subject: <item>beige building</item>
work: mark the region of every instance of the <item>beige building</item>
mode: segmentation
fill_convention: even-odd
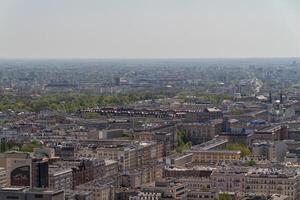
[[[157,181],[154,186],[147,186],[142,188],[142,192],[152,193],[161,194],[161,200],[171,200],[169,199],[178,200],[186,200],[187,198],[188,188],[187,190],[186,185],[174,179],[162,179],[164,180]]]
[[[32,165],[32,161],[29,154],[28,153],[14,152],[10,152],[8,153],[0,154],[0,167],[2,167],[6,169],[7,181],[7,185],[10,186],[28,186],[32,185],[31,171]]]
[[[28,153],[11,151],[6,153],[0,154],[0,167],[6,168],[6,174],[7,186],[18,186],[23,187],[21,186],[42,187],[48,187],[48,158],[38,158]]]
[[[254,140],[259,140],[276,141],[287,139],[288,139],[288,128],[287,126],[279,125],[277,126],[271,126],[265,127],[254,132],[253,139]]]
[[[163,178],[163,174],[164,164],[162,163],[154,163],[149,165],[141,167],[140,168],[128,171],[120,177],[120,185],[124,187],[128,187],[135,188],[143,186],[141,185],[152,183],[158,180]]]
[[[119,167],[124,171],[136,168],[153,162],[163,158],[163,144],[154,142],[138,142],[133,145],[107,145],[96,149],[84,148],[78,150],[75,154],[76,157],[83,157],[92,158],[107,159],[114,160],[119,162]]]
[[[165,177],[170,177],[175,178],[180,182],[184,184],[188,190],[187,195],[187,199],[190,200],[196,200],[200,199],[207,200],[213,200],[216,198],[217,192],[212,186],[211,174],[213,170],[213,168],[207,167],[201,167],[197,166],[197,167],[190,168],[180,167],[182,168],[170,167],[166,167],[164,173]]]
[[[115,195],[115,188],[116,182],[112,179],[108,178],[110,179],[99,179],[80,185],[76,186],[75,189],[78,190],[83,191],[92,192],[93,198],[93,200],[113,200]]]
[[[289,197],[288,200],[300,200],[300,175],[293,171],[284,170],[268,169],[254,169],[249,171],[246,175],[245,180],[245,190],[247,193],[264,194],[266,195],[275,194],[287,195]]]
[[[217,189],[218,191],[225,192],[235,192],[239,191],[241,192],[245,191],[245,175],[248,171],[248,168],[236,167],[222,167],[214,170],[211,176],[212,183],[212,187]]]
[[[196,163],[207,164],[213,164],[224,163],[222,162],[228,163],[233,161],[238,160],[241,158],[241,151],[221,150],[188,150],[187,153],[193,153],[192,160],[193,163],[198,164]]]
[[[197,200],[201,199],[202,200],[215,200],[217,198],[218,194],[215,190],[192,190],[188,192],[187,196],[187,200]]]
[[[199,123],[201,122],[189,123],[181,123],[176,126],[177,130],[186,133],[188,140],[192,141],[193,144],[198,144],[211,140],[217,135],[219,135],[222,131],[222,120],[220,119],[214,119],[216,120],[211,120],[207,122]]]
[[[164,155],[166,156],[170,154],[172,153],[170,152],[174,149],[176,145],[176,141],[175,136],[176,136],[175,131],[166,131],[168,132],[161,131],[163,132],[157,131],[158,132],[154,131],[155,132],[137,132],[133,134],[134,140],[143,141],[155,141],[159,143],[162,143],[164,148],[163,151]]]
[[[60,189],[65,190],[71,190],[73,187],[73,178],[72,169],[70,168],[66,168],[64,169],[57,166],[49,166],[49,188],[60,190]]]
[[[118,175],[118,162],[114,160],[106,160],[108,159],[104,160],[105,164],[105,177],[113,177]]]
[[[161,200],[162,198],[162,194],[160,193],[152,192],[154,193],[150,192],[138,192],[138,194],[134,196],[129,196],[129,200]]]
[[[7,182],[7,176],[6,169],[2,167],[0,167],[0,187],[6,186]]]

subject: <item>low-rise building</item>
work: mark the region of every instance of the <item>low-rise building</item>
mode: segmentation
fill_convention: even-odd
[[[184,166],[189,163],[192,163],[192,159],[193,155],[192,153],[189,153],[185,154],[174,154],[169,156],[165,158],[165,162],[167,166]]]
[[[124,134],[124,130],[122,129],[106,129],[108,130],[103,130],[99,131],[99,139],[109,139],[122,137]]]
[[[224,150],[194,150],[190,149],[192,150],[187,150],[186,153],[193,153],[192,162],[195,164],[214,164],[227,163],[235,161],[240,159],[241,157],[241,151],[237,150],[238,151]]]

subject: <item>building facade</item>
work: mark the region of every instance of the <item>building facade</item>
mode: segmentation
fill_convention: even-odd
[[[249,193],[262,194],[269,195],[274,194],[278,194],[287,195],[289,200],[296,200],[300,199],[300,175],[293,171],[284,170],[268,169],[253,169],[246,174],[245,179],[245,191]]]

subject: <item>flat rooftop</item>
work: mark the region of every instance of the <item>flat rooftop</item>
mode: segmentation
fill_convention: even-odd
[[[213,139],[208,141],[201,144],[195,145],[190,148],[193,150],[209,150],[218,146],[228,143],[228,139],[216,138]]]

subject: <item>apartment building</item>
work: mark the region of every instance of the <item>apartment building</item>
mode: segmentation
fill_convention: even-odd
[[[232,192],[241,191],[239,192],[245,191],[245,175],[248,171],[248,168],[242,167],[219,167],[221,168],[216,168],[213,172],[211,176],[212,182],[212,187],[216,188],[218,191],[225,192]]]
[[[222,124],[223,120],[221,119],[214,119],[216,120],[212,120],[205,122],[201,122],[185,123],[181,123],[176,126],[177,130],[186,133],[187,139],[191,141],[192,141],[193,145],[200,144],[204,142],[206,142],[213,139],[216,135],[219,135],[222,131]]]
[[[124,187],[136,188],[142,186],[142,185],[152,183],[158,180],[163,178],[163,172],[164,164],[162,163],[153,163],[142,167],[125,172],[125,174],[121,175],[120,180],[120,185]]]
[[[76,190],[88,192],[92,192],[93,200],[110,200],[114,199],[116,181],[110,178],[106,178],[108,179],[97,179],[92,181],[75,187]]]
[[[251,170],[246,174],[245,179],[245,191],[249,193],[263,194],[267,195],[272,194],[276,194],[287,195],[289,200],[300,200],[300,175],[293,170],[287,170],[269,169],[265,169],[261,168],[259,169],[255,169]]]
[[[62,168],[59,166],[49,166],[49,188],[60,190],[71,190],[73,187],[73,178],[72,169],[70,168]]]
[[[132,169],[145,165],[163,158],[163,151],[164,147],[162,143],[158,143],[151,141],[147,141],[149,142],[143,141],[145,142],[136,142],[135,144],[115,145],[107,145],[100,147],[96,149],[86,148],[80,148],[75,154],[76,157],[98,158],[103,159],[107,159],[114,160],[119,162],[119,168],[124,171]]]

